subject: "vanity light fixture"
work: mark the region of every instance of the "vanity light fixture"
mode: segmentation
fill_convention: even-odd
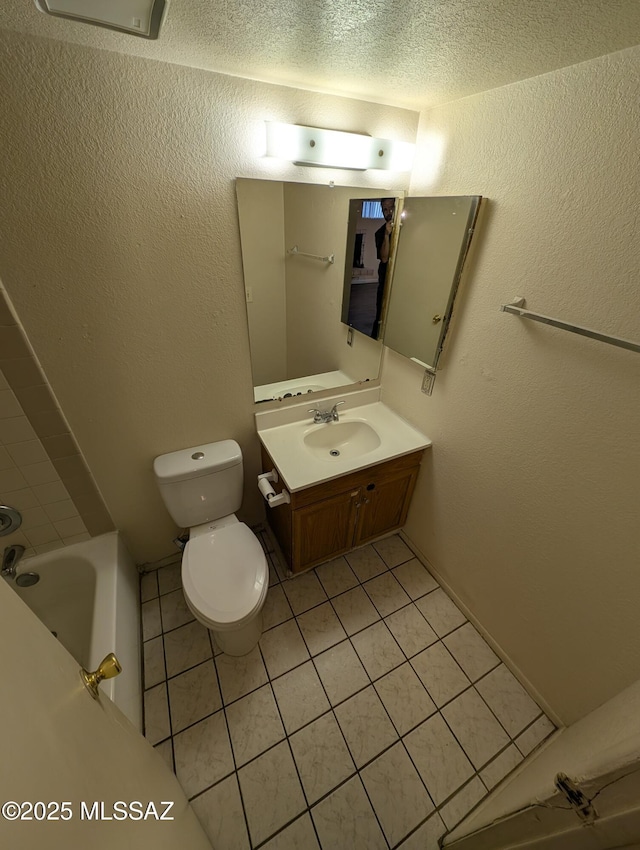
[[[168,0],[35,0],[35,4],[40,11],[55,16],[95,25],[150,39],[157,39],[162,21],[168,4]]]
[[[411,169],[415,144],[376,138],[360,134],[266,121],[267,155],[289,160],[297,164],[357,170],[376,169],[398,171],[407,171]]]

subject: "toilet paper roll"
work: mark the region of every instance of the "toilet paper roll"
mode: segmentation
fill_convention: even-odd
[[[276,495],[275,491],[271,483],[265,478],[259,478],[258,483],[258,487],[264,498],[268,501]]]

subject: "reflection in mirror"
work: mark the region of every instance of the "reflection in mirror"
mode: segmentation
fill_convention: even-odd
[[[381,197],[384,191],[238,178],[236,183],[255,401],[270,400],[313,392],[378,378],[382,344],[370,338],[358,337],[352,347],[346,344],[347,330],[341,322],[341,310],[349,202],[356,196]]]
[[[381,321],[391,275],[391,262],[395,233],[396,197],[386,197],[371,200],[360,198],[350,201],[342,317],[342,322],[374,339],[380,339],[382,327]]]
[[[393,271],[393,277],[384,332],[384,344],[399,353],[435,370],[443,347],[453,308],[454,299],[477,218],[481,196],[456,197],[406,198],[404,202]]]

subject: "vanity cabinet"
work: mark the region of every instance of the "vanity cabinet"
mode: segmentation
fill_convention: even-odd
[[[291,503],[267,509],[267,519],[293,572],[299,572],[345,553],[404,525],[418,473],[423,449],[407,455],[347,474],[332,480],[291,493]],[[277,468],[263,446],[262,451],[262,467],[265,472]],[[280,480],[273,488],[279,493],[284,487]]]

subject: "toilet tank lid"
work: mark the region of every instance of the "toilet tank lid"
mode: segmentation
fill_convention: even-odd
[[[242,463],[242,454],[239,444],[234,440],[226,440],[218,442],[201,445],[162,455],[155,458],[153,466],[156,478],[161,485],[189,479],[221,471]]]

